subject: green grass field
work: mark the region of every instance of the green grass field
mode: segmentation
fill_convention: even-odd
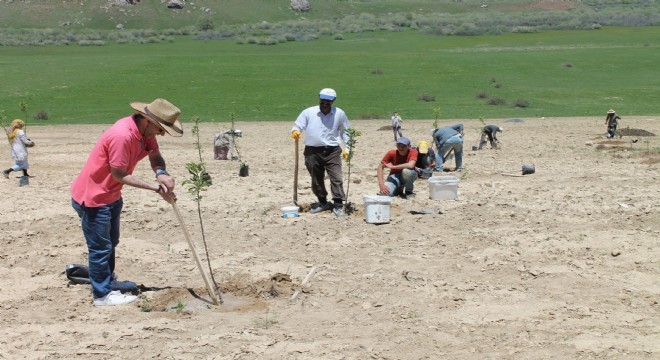
[[[50,118],[44,123],[109,123],[130,112],[129,101],[149,101],[157,97],[165,97],[182,108],[184,121],[198,115],[204,120],[227,121],[233,112],[237,121],[260,120],[293,120],[303,108],[316,104],[319,89],[332,86],[339,93],[336,105],[344,109],[351,119],[377,116],[383,118],[396,109],[406,119],[433,119],[433,108],[441,108],[441,118],[479,118],[577,116],[601,116],[610,108],[615,108],[622,116],[658,114],[657,95],[660,91],[660,72],[656,63],[660,56],[660,27],[608,28],[591,31],[551,31],[529,34],[509,34],[497,36],[449,37],[422,35],[414,31],[346,34],[343,41],[327,37],[307,42],[291,42],[274,46],[239,45],[232,41],[198,41],[185,37],[176,38],[175,42],[142,45],[3,47],[0,59],[1,78],[0,105],[8,118],[22,117],[18,103],[27,102],[30,114],[45,110]],[[479,92],[505,99],[506,105],[488,105],[474,95]],[[522,98],[530,104],[525,108],[514,108],[510,103]],[[418,101],[419,94],[434,95],[435,101]],[[377,69],[383,74],[372,74]]]

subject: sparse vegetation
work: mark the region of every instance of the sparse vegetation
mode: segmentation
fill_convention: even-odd
[[[523,99],[517,99],[512,102],[512,106],[519,108],[525,108],[529,107],[529,103],[527,100]]]
[[[435,101],[435,96],[432,95],[427,93],[422,93],[417,96],[417,100],[420,101],[430,102]]]
[[[485,102],[489,105],[502,105],[506,104],[506,100],[504,98],[496,96],[492,97],[491,97]]]

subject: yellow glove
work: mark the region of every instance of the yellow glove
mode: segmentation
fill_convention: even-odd
[[[294,130],[291,135],[292,138],[296,140],[298,140],[300,137],[300,133],[301,135],[300,131],[296,130]]]
[[[347,159],[347,158],[349,154],[349,152],[346,148],[344,151],[343,149],[342,157],[343,159]]]

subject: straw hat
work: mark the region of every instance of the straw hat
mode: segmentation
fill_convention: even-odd
[[[160,126],[170,135],[174,137],[181,137],[183,134],[183,130],[182,125],[179,120],[180,112],[181,110],[165,99],[157,99],[150,103],[137,102],[133,102],[129,105],[138,112],[154,123]]]
[[[611,114],[615,113],[615,110],[613,109],[611,109],[606,113]]]

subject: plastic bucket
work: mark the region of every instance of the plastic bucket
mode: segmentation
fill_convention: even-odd
[[[390,207],[392,198],[388,196],[373,195],[363,195],[363,199],[365,204],[365,221],[368,223],[378,224],[381,223],[390,223]]]
[[[457,198],[458,192],[459,179],[454,176],[438,176],[436,177],[432,177],[427,180],[429,187],[430,198],[434,200],[451,200]]]
[[[285,206],[281,208],[282,216],[284,218],[290,218],[299,217],[299,207],[297,206]]]
[[[522,175],[532,174],[535,173],[535,168],[533,164],[525,164],[523,165],[522,166]]]

